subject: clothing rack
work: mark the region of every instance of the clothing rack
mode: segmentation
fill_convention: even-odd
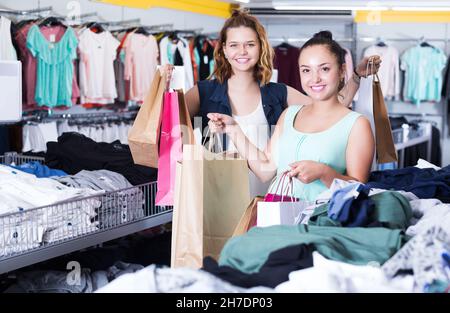
[[[289,42],[305,42],[311,39],[310,37],[288,38],[290,37],[269,37],[269,41]],[[338,42],[353,42],[354,40],[354,38],[338,38],[334,40]]]
[[[53,10],[53,7],[51,6],[47,6],[49,7],[37,8],[39,9],[21,10],[16,10],[4,9],[0,9],[0,14],[22,15],[37,15],[37,13],[48,12]]]
[[[136,23],[140,23],[142,21],[139,19],[129,19],[131,20],[115,21],[106,21],[96,22],[101,25],[112,26],[119,26]]]
[[[138,111],[115,112],[111,113],[112,112],[104,113],[89,113],[73,114],[69,113],[57,114],[49,114],[45,110],[44,112],[25,116],[22,119],[23,122],[34,121],[46,121],[53,120],[51,121],[60,120],[71,120],[80,119],[85,121],[88,120],[97,120],[102,119],[106,121],[110,120],[127,119],[134,119]]]
[[[156,25],[144,26],[146,25],[141,26],[150,31],[154,32],[171,31],[173,30],[173,24],[159,24],[161,25]]]
[[[131,25],[131,26],[127,28],[123,28],[111,30],[111,32],[115,32],[128,31],[133,29],[134,28],[142,28],[150,32],[156,33],[155,32],[173,31],[173,24],[169,24],[147,25],[135,24],[137,25]]]
[[[443,42],[447,42],[448,40],[449,39],[441,38],[426,38],[422,36],[423,37],[417,38],[392,38],[372,37],[363,37],[357,38],[357,40],[362,41],[369,42],[382,40],[383,41],[389,41],[408,42],[415,41],[420,42],[424,41]]]
[[[92,13],[87,13],[79,15],[78,17],[81,19],[87,18],[90,17],[98,17],[98,13],[96,12],[90,12]]]
[[[181,34],[196,35],[202,32],[203,30],[203,28],[198,28],[194,29],[190,29],[178,30],[174,30],[172,31],[178,34]]]

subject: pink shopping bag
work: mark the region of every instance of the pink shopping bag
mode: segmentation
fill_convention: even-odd
[[[193,142],[193,135],[191,122],[182,91],[176,91],[172,92],[165,92],[163,100],[163,109],[159,151],[158,170],[156,204],[161,206],[174,204],[175,174],[177,162],[182,160],[182,143],[188,144]]]
[[[290,195],[293,191],[293,185],[292,178],[288,178],[287,172],[281,174],[279,178],[275,177],[267,193],[264,198],[264,202],[296,202],[300,200]]]

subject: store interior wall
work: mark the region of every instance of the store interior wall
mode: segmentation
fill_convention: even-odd
[[[416,41],[389,41],[389,39],[402,38],[440,38],[445,39],[450,37],[450,23],[382,23],[378,25],[371,25],[363,23],[353,24],[351,17],[332,18],[328,17],[272,17],[268,18],[260,17],[261,21],[266,28],[271,44],[275,46],[281,43],[286,39],[294,39],[291,44],[299,47],[304,43],[300,41],[295,41],[295,38],[308,38],[320,30],[331,30],[335,39],[357,37],[356,43],[346,41],[341,42],[342,46],[349,48],[356,47],[353,51],[355,62],[361,58],[365,48],[375,43],[359,40],[364,37],[381,38],[398,49],[400,55],[408,48],[414,45]],[[81,14],[96,12],[104,19],[110,21],[116,21],[140,18],[143,25],[153,25],[171,23],[175,29],[194,29],[201,28],[203,33],[211,33],[219,31],[225,19],[222,18],[187,12],[161,8],[154,8],[147,10],[128,8],[84,0],[72,1],[34,0],[19,1],[15,0],[1,0],[0,7],[19,10],[25,10],[41,7],[52,6],[55,12],[62,15],[68,15],[73,14],[74,10],[79,10]],[[450,164],[450,136],[448,136],[448,125],[443,103],[432,103],[426,102],[417,107],[411,104],[400,101],[387,101],[389,113],[417,113],[433,114],[438,116],[427,116],[426,119],[433,120],[438,124],[441,131],[441,145],[443,153],[442,164],[446,165]],[[445,41],[429,42],[435,46],[442,49],[448,57],[450,53],[450,40]],[[71,107],[71,113],[78,113],[84,109],[79,106]]]

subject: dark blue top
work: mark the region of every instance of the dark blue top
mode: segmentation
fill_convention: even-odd
[[[220,113],[230,115],[232,115],[228,94],[228,86],[227,82],[220,84],[217,80],[204,80],[198,82],[198,87],[200,99],[200,110],[199,114],[202,118],[203,130],[207,125],[209,120],[207,117],[207,113]],[[276,125],[277,121],[284,110],[287,106],[287,88],[284,84],[272,82],[261,87],[261,98],[264,112],[269,125]]]

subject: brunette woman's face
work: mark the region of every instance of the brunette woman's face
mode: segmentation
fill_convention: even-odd
[[[241,26],[242,27],[230,28],[227,31],[227,39],[223,46],[225,56],[232,68],[234,73],[238,71],[249,72],[249,71],[253,72],[255,66],[258,62],[260,57],[260,46],[257,34],[252,28]]]
[[[299,60],[300,73],[301,83],[304,90],[313,100],[324,101],[337,96],[340,82],[345,76],[344,67],[340,67],[337,61],[337,56],[330,52],[327,46],[323,45],[314,45],[303,49],[300,55]]]

